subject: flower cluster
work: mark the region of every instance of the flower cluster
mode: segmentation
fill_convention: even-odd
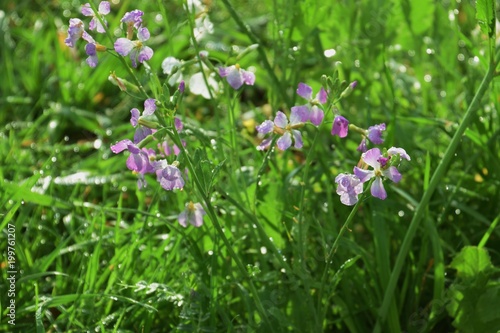
[[[129,56],[133,67],[137,67],[137,62],[141,63],[150,59],[153,55],[153,50],[144,43],[151,37],[148,29],[142,26],[142,17],[144,13],[139,10],[134,10],[126,13],[121,20],[124,25],[126,33],[126,38],[118,38],[114,43],[113,47],[116,53],[122,56]],[[88,56],[86,60],[87,64],[91,67],[96,67],[98,63],[97,53],[105,51],[109,49],[95,40],[85,29],[85,25],[83,21],[77,18],[71,18],[69,22],[68,35],[65,40],[65,44],[73,49],[80,38],[86,41],[85,51]],[[87,17],[92,17],[89,23],[89,29],[98,33],[104,34],[107,30],[107,22],[104,17],[111,12],[109,1],[102,1],[99,5],[96,12],[89,3],[84,4],[81,9],[81,13]],[[137,40],[133,40],[134,31],[136,32]]]
[[[371,179],[371,194],[375,197],[383,200],[388,196],[383,185],[383,179],[386,178],[396,183],[402,179],[396,165],[403,159],[410,160],[409,156],[404,149],[392,147],[383,154],[379,148],[368,149],[368,142],[379,145],[384,143],[383,134],[387,126],[383,123],[371,126],[366,129],[361,128],[349,123],[347,119],[336,111],[333,122],[331,132],[332,136],[346,137],[350,129],[360,134],[362,138],[357,150],[362,152],[361,158],[364,164],[373,168],[373,170],[366,170],[358,167],[354,167],[354,174],[341,173],[334,179],[337,185],[337,192],[340,196],[341,202],[346,205],[355,205],[358,201],[358,197],[363,191],[363,184]],[[296,93],[307,100],[308,104],[291,107],[290,122],[282,111],[277,111],[274,121],[266,120],[255,128],[260,135],[272,133],[279,136],[276,143],[280,150],[285,150],[293,146],[299,150],[303,145],[302,135],[298,129],[302,127],[309,121],[317,127],[322,123],[324,116],[324,105],[328,99],[328,90],[321,88],[313,99],[313,89],[305,83],[299,83]],[[349,95],[358,84],[355,80],[343,91],[334,97],[338,100]],[[268,149],[274,137],[266,137],[257,147],[258,150]],[[338,87],[334,87],[338,92]]]
[[[335,181],[338,185],[337,192],[341,197],[341,202],[346,205],[354,205],[358,200],[358,195],[363,192],[363,184],[371,180],[370,193],[375,197],[383,200],[387,198],[387,193],[382,182],[386,178],[398,184],[402,177],[397,168],[401,159],[405,159],[410,161],[410,157],[403,148],[392,147],[382,154],[379,148],[373,148],[363,153],[361,159],[364,164],[372,168],[371,170],[363,168],[354,167],[353,174],[341,174],[336,177]]]
[[[269,149],[274,142],[280,151],[285,151],[291,147],[301,149],[304,145],[301,129],[308,124],[316,126],[318,134],[330,110],[333,114],[331,135],[346,138],[350,131],[360,134],[362,138],[357,150],[361,152],[361,165],[354,167],[352,174],[342,173],[336,176],[335,181],[341,202],[346,205],[355,205],[364,191],[363,186],[368,182],[372,196],[383,200],[388,196],[383,184],[387,178],[397,184],[403,177],[397,169],[402,159],[411,160],[405,149],[393,147],[387,150],[376,148],[369,149],[369,145],[380,145],[384,143],[383,135],[387,124],[382,123],[363,128],[354,125],[334,107],[337,102],[351,94],[357,85],[356,81],[347,85],[339,80],[337,71],[334,77],[322,77],[323,86],[314,94],[311,86],[300,81],[295,92],[303,101],[291,107],[289,115],[282,111],[277,111],[273,120],[266,120],[255,128],[262,140],[256,147],[260,151]],[[235,90],[254,85],[257,78],[253,71],[244,69],[238,64],[216,68],[208,58],[208,52],[202,50],[196,59],[184,61],[170,56],[164,59],[161,66],[167,77],[166,82],[171,85],[179,85],[178,91],[171,97],[167,93],[164,99],[165,85],[151,90],[160,100],[149,98],[144,101],[144,109],[131,108],[130,122],[134,130],[133,140],[124,139],[111,146],[111,151],[116,154],[128,151],[126,167],[138,175],[138,185],[140,189],[146,186],[146,174],[153,174],[162,188],[169,191],[184,188],[185,182],[178,161],[167,162],[179,154],[186,142],[181,140],[180,147],[164,138],[157,142],[162,129],[166,124],[165,115],[157,113],[157,105],[162,105],[177,132],[182,131],[183,125],[180,119],[174,117],[179,94],[183,95],[186,83],[192,93],[209,99],[218,94],[221,80],[225,79],[230,87]],[[80,38],[85,41],[86,63],[95,68],[98,63],[97,53],[112,49],[120,56],[129,58],[133,68],[152,58],[154,51],[145,43],[151,38],[150,33],[143,23],[144,12],[135,9],[124,14],[120,21],[124,36],[111,41],[114,47],[110,48],[99,43],[85,29],[85,23],[77,18],[70,18],[66,44],[73,49]],[[208,8],[201,0],[186,0],[186,8],[194,17],[192,43],[199,42],[205,35],[213,32],[213,25],[208,18]],[[102,1],[97,8],[89,3],[82,5],[81,14],[90,18],[88,30],[111,37],[105,17],[111,10],[109,1]],[[198,227],[202,225],[205,211],[201,204],[189,201],[178,217],[179,222],[184,228],[189,224]],[[147,95],[145,90],[117,77],[113,72],[109,79],[123,91],[131,87]],[[259,46],[251,45],[236,56],[236,60]],[[189,65],[197,71],[187,74],[182,71]],[[154,141],[157,149],[151,148]]]
[[[144,175],[149,173],[156,174],[158,183],[166,190],[182,189],[185,184],[184,180],[176,162],[169,164],[166,159],[157,159],[157,155],[165,157],[171,154],[171,149],[167,141],[157,144],[161,151],[157,154],[155,150],[150,148],[144,148],[148,143],[154,139],[153,134],[158,124],[151,119],[156,110],[156,99],[147,99],[144,103],[144,110],[142,113],[136,108],[131,109],[131,115],[130,122],[136,130],[134,136],[134,141],[127,139],[120,141],[110,147],[113,153],[120,153],[126,150],[130,153],[126,163],[127,168],[139,175],[138,187],[143,188],[146,184]],[[182,130],[182,122],[175,117],[174,124],[178,131]],[[174,146],[174,153],[177,148],[178,155],[178,147]]]

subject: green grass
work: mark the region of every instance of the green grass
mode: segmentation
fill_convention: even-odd
[[[7,1],[0,11],[0,170],[1,332],[499,332],[500,317],[492,308],[500,302],[500,209],[500,139],[497,35],[488,36],[491,1],[455,2],[386,1],[238,0],[207,1],[214,32],[194,44],[190,41],[194,20],[179,1],[125,1],[114,5],[106,18],[113,32],[125,12],[138,8],[144,11],[144,21],[152,35],[147,44],[156,52],[147,65],[132,69],[128,58],[115,57],[112,51],[99,55],[99,64],[94,70],[85,64],[84,41],[71,50],[64,44],[70,17],[83,19],[78,1]],[[359,83],[353,92],[334,106],[357,127],[386,123],[384,147],[403,147],[412,158],[400,166],[401,183],[384,182],[389,197],[382,201],[366,193],[354,208],[341,204],[334,178],[358,165],[360,136],[352,131],[344,140],[330,134],[333,117],[331,107],[319,128],[310,124],[301,129],[305,141],[302,149],[259,151],[255,126],[281,111],[290,114],[291,107],[306,103],[295,92],[299,82],[308,83],[316,93],[322,85],[322,75],[333,76],[336,69],[340,81]],[[109,146],[134,136],[129,120],[132,107],[142,111],[146,94],[167,103],[177,88],[162,84],[168,79],[160,65],[168,55],[184,60],[185,81],[200,68],[199,51],[207,49],[212,67],[238,64],[255,71],[256,83],[234,92],[224,79],[214,76],[224,91],[209,100],[191,93],[189,85],[177,106],[163,110],[168,125],[174,112],[184,121],[184,131],[159,130],[180,145],[181,138],[187,142],[177,159],[181,170],[189,169],[184,190],[165,191],[151,174],[146,176],[148,187],[138,191],[137,177],[125,167],[126,154],[113,154]],[[201,202],[207,212],[202,228],[183,228],[176,219],[188,201]],[[9,232],[15,228],[16,298],[9,296]],[[125,93],[107,79],[111,72],[144,89]],[[9,303],[15,299],[15,326],[9,324]],[[92,35],[109,48],[116,37]],[[240,52],[253,44],[260,45],[239,57]]]

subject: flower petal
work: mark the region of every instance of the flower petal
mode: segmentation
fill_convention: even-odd
[[[312,88],[308,85],[303,83],[299,83],[298,85],[298,89],[296,91],[297,94],[302,97],[308,100],[310,100],[312,96]]]
[[[126,38],[118,38],[114,44],[114,48],[117,53],[123,56],[127,55],[131,52],[135,45],[132,41]]]
[[[381,155],[380,150],[377,148],[373,148],[363,153],[361,158],[362,158],[364,162],[370,166],[375,169],[380,169],[380,164],[379,159]]]
[[[181,212],[178,217],[178,222],[179,220],[180,225],[186,228],[187,226],[186,219],[187,221],[187,214],[186,210],[185,210]]]
[[[383,185],[382,180],[380,177],[376,177],[373,183],[372,184],[370,191],[373,196],[383,200],[386,199],[387,195],[387,194]]]
[[[300,123],[304,123],[308,121],[310,117],[309,108],[305,105],[301,105],[303,106],[295,106],[291,108],[290,121],[290,125],[295,125]]]
[[[353,171],[355,176],[359,178],[359,180],[363,183],[375,176],[375,174],[373,170],[367,170],[356,167],[354,167]]]
[[[131,145],[133,145],[133,143],[131,140],[127,139],[120,141],[114,145],[113,145],[110,147],[113,153],[117,154],[125,150],[128,150],[128,146]]]
[[[316,98],[321,104],[325,104],[327,102],[327,98],[328,96],[324,88],[321,88],[319,92],[317,93]]]
[[[131,114],[131,117],[130,122],[134,128],[135,127],[138,125],[138,120],[140,115],[140,111],[136,108],[134,108],[130,110]]]
[[[272,132],[274,127],[274,123],[270,120],[266,120],[261,124],[256,127],[257,132],[261,133],[262,134],[266,134]]]
[[[348,129],[349,121],[345,118],[343,116],[337,115],[334,119],[334,120],[331,132],[332,135],[337,135],[341,138],[342,138],[346,137],[348,133]]]
[[[81,9],[81,13],[85,16],[94,16],[94,12],[91,7],[89,3],[87,3],[83,5]]]
[[[291,136],[290,132],[286,132],[278,139],[277,144],[278,148],[283,151],[287,149],[291,146],[292,142]]]
[[[398,183],[401,180],[402,176],[399,172],[395,166],[392,166],[387,169],[382,171],[382,174],[386,177],[393,181],[394,183]]]
[[[230,71],[227,77],[227,81],[233,89],[237,90],[238,89],[243,85],[243,79],[241,74],[239,70],[237,69],[235,69]]]
[[[147,116],[151,115],[155,112],[156,108],[156,100],[152,98],[148,98],[144,103],[144,106],[145,108],[142,115]]]
[[[100,14],[105,15],[109,14],[110,10],[110,3],[107,1],[101,1],[99,5],[98,10]]]
[[[299,149],[303,147],[303,144],[301,132],[297,130],[292,130],[293,135],[294,139],[294,147]]]
[[[231,67],[219,67],[219,74],[221,77],[225,77],[228,76],[230,72],[234,69],[234,66],[229,66]]]
[[[383,123],[381,124],[375,125],[368,128],[368,133],[367,135],[369,140],[375,144],[381,144],[385,141],[382,138],[382,132],[386,129],[386,125]]]
[[[146,46],[144,46],[140,51],[138,57],[138,61],[141,63],[145,61],[147,61],[151,59],[154,53],[152,49],[150,47]]]
[[[257,147],[256,146],[257,150],[262,151],[268,148],[270,145],[272,141],[272,138],[270,138],[263,140]]]
[[[310,120],[313,125],[318,126],[320,125],[324,117],[324,113],[322,109],[315,105],[313,105],[311,109],[310,116]]]
[[[254,73],[249,71],[241,70],[241,74],[244,82],[246,85],[254,85],[255,79],[255,75]]]
[[[135,132],[134,137],[134,143],[136,143],[136,144],[140,142],[144,139],[149,135],[153,133],[153,130],[149,128],[142,126],[138,126]]]
[[[399,154],[401,158],[403,158],[409,161],[411,160],[410,157],[403,148],[402,148],[393,147],[389,148],[387,152],[389,156],[395,155]]]
[[[286,116],[283,112],[279,111],[278,111],[276,115],[274,120],[274,124],[279,127],[284,129],[288,125],[288,121]]]
[[[139,29],[138,28],[137,35],[138,39],[142,42],[147,41],[150,37],[150,33],[148,29],[144,27]]]

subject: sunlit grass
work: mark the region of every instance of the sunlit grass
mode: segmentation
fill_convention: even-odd
[[[155,52],[148,65],[159,77],[158,87],[144,64],[133,70],[136,81],[112,51],[99,54],[99,65],[93,70],[85,62],[84,42],[80,40],[74,50],[65,46],[69,17],[84,19],[78,2],[55,1],[32,7],[29,2],[8,2],[0,13],[0,74],[0,189],[1,251],[7,256],[9,225],[15,225],[16,282],[16,326],[8,324],[9,284],[1,284],[1,330],[17,332],[176,332],[431,332],[500,330],[498,314],[481,309],[498,301],[500,162],[497,75],[489,64],[495,55],[477,23],[475,8],[467,3],[372,2],[272,1],[205,1],[214,32],[192,44],[193,18],[179,1],[157,1],[137,3],[152,37],[147,43]],[[216,73],[220,94],[212,90],[213,100],[192,93],[189,83],[175,110],[185,126],[178,136],[174,132],[170,139],[186,141],[186,147],[177,158],[181,170],[189,169],[184,190],[165,191],[152,175],[146,175],[147,187],[139,191],[136,175],[126,168],[127,154],[112,154],[110,146],[135,135],[129,121],[131,108],[143,109],[145,97],[137,90],[122,91],[107,78],[112,72],[134,84],[140,83],[151,97],[160,86],[174,96],[178,85],[168,85],[160,64],[168,55],[182,60],[184,80],[200,71],[199,51],[207,50],[213,68],[237,64],[255,72],[256,82],[235,91]],[[345,140],[330,134],[334,115],[330,109],[319,128],[309,124],[302,128],[303,149],[259,151],[255,148],[261,141],[254,127],[282,111],[289,116],[291,107],[307,102],[296,94],[298,82],[308,83],[316,93],[335,69],[344,85],[357,80],[355,90],[336,104],[337,111],[361,128],[386,123],[384,147],[403,147],[412,159],[399,167],[403,179],[398,183],[384,182],[389,198],[380,201],[367,192],[354,211],[340,202],[334,179],[340,173],[351,172],[360,160],[359,135],[351,131]],[[177,219],[188,201],[201,202],[207,213],[202,227],[182,227]],[[107,22],[114,34],[124,13],[135,9],[136,4],[126,1],[113,5]],[[4,281],[9,275],[7,258],[1,264]],[[459,308],[481,313],[467,318]],[[104,37],[99,41],[112,49],[112,43]],[[242,56],[237,54],[258,43]],[[480,90],[482,77],[489,79]],[[464,117],[472,107],[472,118]]]

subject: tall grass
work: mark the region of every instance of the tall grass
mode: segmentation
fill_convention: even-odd
[[[154,1],[135,3],[127,0],[111,5],[108,35],[98,41],[111,48],[124,13],[137,9],[144,11],[144,23],[152,34],[147,44],[155,51],[151,60],[132,69],[129,58],[116,57],[112,50],[99,55],[99,66],[90,69],[85,62],[84,43],[80,40],[74,49],[65,46],[69,17],[89,21],[79,12],[83,3],[66,1],[40,2],[8,1],[0,13],[0,74],[0,200],[2,268],[0,330],[8,332],[387,332],[495,332],[500,330],[500,317],[493,309],[498,302],[500,163],[498,107],[498,38],[490,20],[496,11],[491,1],[466,2],[372,1],[205,1],[214,32],[196,41],[195,18],[182,1]],[[136,175],[126,168],[127,154],[112,154],[110,146],[135,134],[129,122],[132,107],[142,111],[146,94],[167,105],[171,96],[180,97],[159,122],[169,126],[154,134],[180,146],[180,155],[167,157],[170,164],[176,159],[187,183],[183,190],[165,191],[152,175],[146,175],[147,188],[138,189]],[[355,207],[341,204],[334,178],[358,165],[360,136],[351,131],[345,139],[330,135],[335,111],[362,128],[385,122],[384,147],[403,147],[412,159],[401,163],[402,180],[398,183],[383,182],[389,195],[384,201],[371,196],[367,186]],[[299,82],[308,83],[316,94],[325,82],[325,75],[345,83],[359,82],[351,94],[325,109],[326,117],[319,127],[308,124],[302,130],[304,148],[256,150],[261,141],[255,126],[306,101],[295,93]],[[235,91],[215,70],[235,64],[255,72],[256,82]],[[8,225],[15,226],[15,325],[9,322]],[[182,60],[186,91],[179,96],[177,84],[169,85],[160,65],[168,55]],[[188,201],[200,202],[207,213],[200,228],[180,226],[177,217]],[[192,93],[188,78],[205,66],[204,81],[214,72],[220,91],[211,90],[209,99]],[[107,79],[111,73],[130,82],[125,93]],[[171,126],[173,112],[185,125],[179,133]]]

